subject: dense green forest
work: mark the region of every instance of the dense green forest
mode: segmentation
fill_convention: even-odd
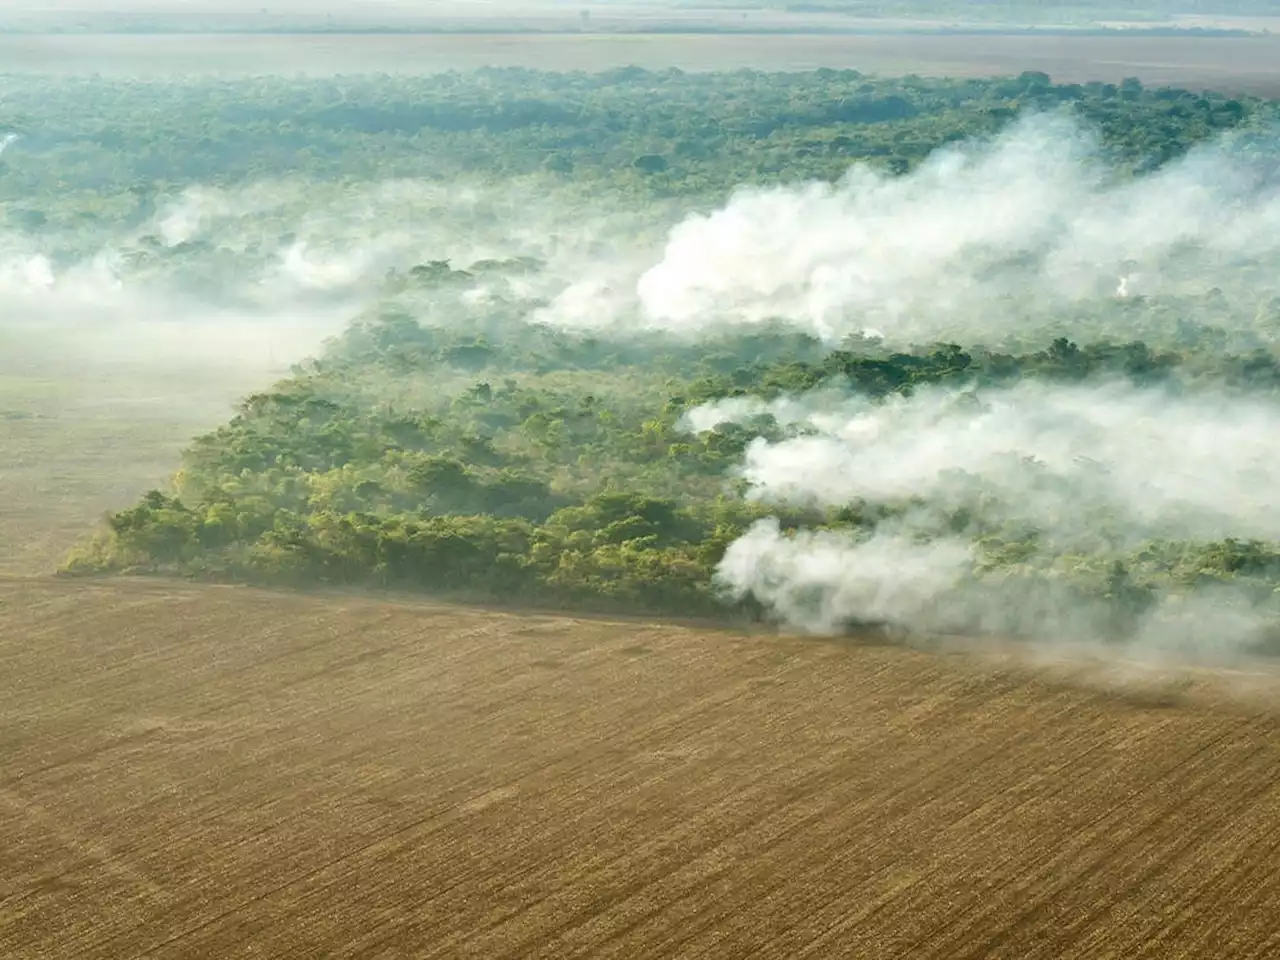
[[[836,436],[820,417],[785,415],[785,403],[863,404],[854,419],[942,397],[947,409],[978,409],[1029,385],[1074,392],[1124,388],[1174,404],[1238,404],[1263,425],[1280,388],[1280,305],[1265,250],[1238,268],[1215,253],[1216,286],[1054,302],[1004,289],[998,306],[1018,320],[994,331],[975,318],[969,339],[911,342],[866,332],[821,337],[780,315],[768,322],[712,325],[698,332],[625,323],[579,328],[548,320],[547,263],[527,255],[455,260],[453,250],[419,249],[385,274],[344,333],[287,378],[245,399],[229,423],[192,443],[171,486],[118,513],[68,561],[68,572],[131,571],[286,584],[353,584],[534,605],[673,614],[776,616],[826,629],[857,621],[1036,633],[1051,610],[1077,610],[1075,629],[1099,636],[1136,636],[1151,610],[1220,586],[1253,617],[1280,597],[1280,548],[1266,523],[1244,536],[1201,503],[1193,524],[1176,510],[1135,520],[1107,494],[1084,500],[1079,481],[1026,456],[974,471],[942,465],[924,489],[776,497],[743,465],[772,451]],[[1210,138],[1243,160],[1267,190],[1274,104],[1139,85],[1056,85],[1039,73],[992,81],[880,80],[834,70],[792,75],[617,72],[593,76],[494,70],[432,79],[354,78],[156,85],[68,81],[32,88],[7,79],[4,106],[17,139],[2,159],[8,237],[55,237],[65,256],[109,229],[133,231],[125,279],[185,257],[216,264],[227,278],[256,246],[157,238],[157,210],[194,184],[229,189],[302,176],[314,199],[329,187],[406,178],[449,185],[538,184],[571,217],[632,214],[660,233],[679,215],[722,205],[735,187],[838,179],[855,161],[906,178],[937,148],[994,135],[1022,114],[1066,111],[1099,136],[1098,158],[1119,182],[1163,168]],[[803,607],[831,607],[829,573],[793,589],[726,577],[726,555],[776,521],[778,536],[823,552],[837,539],[851,551],[890,534],[914,550],[932,543],[967,544],[959,569],[929,603],[951,605],[947,616],[913,617],[879,600],[809,617]],[[1157,403],[1126,427],[1140,431]],[[728,401],[736,414],[708,416]]]
[[[712,575],[727,546],[761,518],[779,515],[785,529],[871,530],[920,506],[917,498],[792,510],[742,499],[731,476],[753,438],[780,439],[790,431],[769,414],[696,432],[685,415],[707,401],[744,396],[771,398],[827,386],[881,400],[932,385],[995,389],[1026,380],[1066,384],[1114,381],[1280,397],[1280,362],[1271,350],[1224,356],[1193,345],[1157,351],[1140,342],[1076,345],[1062,338],[1020,355],[943,344],[909,352],[888,351],[874,342],[852,342],[834,350],[807,336],[776,329],[697,342],[583,338],[536,326],[465,330],[425,326],[396,312],[356,324],[327,353],[271,389],[247,398],[231,423],[193,443],[169,493],[157,492],[110,518],[109,531],[73,556],[69,569],[172,572],[277,583],[362,584],[576,608],[699,614],[726,610]],[[1218,580],[1269,594],[1280,585],[1280,545],[1239,541],[1126,543],[1125,532],[1100,530],[1089,554],[1047,552],[1037,533],[974,513],[981,489],[948,509],[947,524],[980,542],[974,574],[997,567],[1003,576],[1067,578],[1074,589],[1122,601],[1121,618],[1163,586]],[[441,272],[431,282],[464,284]]]
[[[1040,72],[996,80],[876,79],[851,70],[788,74],[651,72],[626,68],[596,74],[500,69],[425,77],[260,78],[249,80],[132,81],[0,75],[0,136],[15,135],[0,157],[0,198],[9,227],[83,229],[145,220],[166,196],[189,185],[228,186],[285,177],[342,182],[408,177],[457,184],[528,178],[618,206],[674,197],[715,202],[737,185],[838,178],[859,159],[897,173],[911,170],[941,145],[995,132],[1021,113],[1066,107],[1086,123],[1098,126],[1115,161],[1135,169],[1151,168],[1183,153],[1190,145],[1229,130],[1269,132],[1275,104],[1196,91],[1145,88],[1139,81],[1058,85]]]

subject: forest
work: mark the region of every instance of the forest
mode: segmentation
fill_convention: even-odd
[[[620,206],[667,198],[717,200],[741,185],[839,178],[855,160],[900,173],[913,169],[939,146],[994,133],[1020,114],[1063,107],[1100,130],[1114,161],[1134,170],[1151,169],[1224,130],[1266,131],[1276,109],[1271,102],[1176,89],[1146,89],[1141,82],[1055,84],[1043,72],[998,79],[874,78],[851,70],[802,73],[648,71],[632,66],[597,74],[541,72],[508,67],[427,77],[369,76],[162,81],[0,76],[0,135],[8,145],[0,157],[0,196],[8,222],[29,228],[143,221],[170,194],[189,186],[226,187],[290,176],[339,183],[410,177],[446,183],[491,183],[530,177]]]
[[[1274,103],[1139,84],[1056,85],[1042,73],[993,80],[877,79],[851,72],[690,74],[632,69],[597,75],[500,70],[425,78],[262,79],[174,84],[4,80],[3,120],[12,136],[0,173],[8,247],[39,254],[48,290],[93,262],[123,288],[143,283],[226,302],[268,296],[263,263],[298,254],[300,233],[337,236],[366,253],[356,274],[307,294],[350,311],[348,324],[289,376],[243,399],[229,422],[192,442],[169,486],[116,513],[67,560],[67,574],[127,572],[299,586],[348,585],[548,608],[767,619],[826,633],[869,624],[917,630],[1082,635],[1140,641],[1171,619],[1200,624],[1229,615],[1240,644],[1268,649],[1280,591],[1280,517],[1262,492],[1274,478],[1269,439],[1280,426],[1280,293],[1275,277]],[[505,189],[556,208],[554,223],[513,224],[520,201],[483,205]],[[373,206],[307,221],[325,203],[352,204]]]

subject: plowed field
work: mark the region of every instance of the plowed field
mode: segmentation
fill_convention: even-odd
[[[0,580],[0,957],[562,957],[1203,958],[1280,957],[1280,723],[1266,710],[1269,676],[1189,675],[1110,685],[990,657],[737,634],[684,627],[513,615],[409,603],[141,582],[84,583]],[[1219,699],[1248,681],[1249,698]]]

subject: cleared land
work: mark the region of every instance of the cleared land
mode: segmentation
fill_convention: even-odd
[[[965,76],[1016,74],[1024,70],[1042,70],[1061,82],[1114,81],[1133,75],[1149,83],[1268,95],[1280,93],[1280,37],[1137,37],[872,35],[856,36],[788,35],[454,35],[131,35],[0,35],[0,60],[6,71],[159,75],[190,73],[423,73],[490,66],[555,67],[559,69],[601,70],[633,64],[650,68],[802,70],[823,67],[857,69],[866,73]]]
[[[976,658],[639,624],[515,616],[421,605],[168,584],[9,581],[0,583],[0,948],[5,957],[251,956],[646,957],[1274,957],[1280,949],[1280,720],[1259,710],[1211,702],[1220,679],[1107,690]]]
[[[174,358],[119,360],[105,363],[55,340],[60,357],[35,349],[27,338],[5,339],[0,330],[0,545],[0,575],[53,572],[66,558],[69,551],[108,511],[127,507],[149,488],[164,486],[178,464],[181,451],[195,435],[226,422],[237,399],[272,382],[283,369],[261,362],[197,363]],[[96,342],[82,334],[91,349]]]

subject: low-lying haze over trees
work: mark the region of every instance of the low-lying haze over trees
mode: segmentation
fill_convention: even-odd
[[[156,572],[273,583],[367,585],[578,608],[767,617],[820,632],[868,622],[921,631],[995,631],[1052,640],[1104,640],[1222,655],[1272,646],[1280,593],[1280,520],[1272,442],[1280,426],[1280,202],[1273,103],[1140,84],[1056,85],[1041,73],[996,80],[878,80],[850,72],[689,74],[630,69],[599,75],[494,70],[424,79],[377,77],[186,82],[3,79],[0,258],[5,336],[96,356],[257,358],[268,351],[299,361],[291,376],[246,398],[227,424],[193,442],[170,486],[117,513],[69,562],[69,570]]]

